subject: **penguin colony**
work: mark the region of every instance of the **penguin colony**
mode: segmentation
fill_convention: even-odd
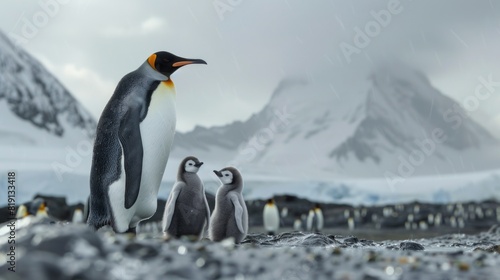
[[[48,217],[48,209],[47,204],[43,199],[39,198],[38,198],[34,200],[27,206],[23,204],[19,206],[17,210],[16,217],[17,219],[21,219],[29,216],[42,217]]]

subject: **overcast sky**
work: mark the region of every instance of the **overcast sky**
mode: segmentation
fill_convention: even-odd
[[[122,76],[135,69],[153,52],[165,50],[184,57],[205,59],[209,65],[189,66],[175,73],[172,77],[177,87],[178,127],[183,132],[197,125],[211,126],[246,119],[265,105],[277,84],[285,77],[306,77],[311,81],[330,83],[342,94],[353,94],[352,87],[361,79],[365,80],[377,63],[396,60],[407,63],[424,72],[438,89],[460,102],[474,93],[480,77],[492,76],[492,80],[500,82],[500,2],[495,0],[442,0],[396,1],[273,0],[146,1],[48,0],[12,0],[3,2],[0,12],[0,29],[15,39],[59,78],[62,82],[97,118]],[[494,95],[482,104],[473,117],[493,132],[500,131],[500,87],[496,87]],[[355,43],[357,28],[370,30],[370,42],[361,45]],[[386,16],[378,27],[373,25],[374,12]],[[347,44],[356,49],[351,55],[346,55]],[[48,13],[40,3],[51,3]],[[40,26],[36,31],[31,24]]]

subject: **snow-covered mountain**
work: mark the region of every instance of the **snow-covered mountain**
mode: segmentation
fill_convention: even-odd
[[[424,75],[404,65],[387,65],[379,68],[369,77],[359,81],[366,84],[364,92],[350,92],[336,93],[328,83],[309,82],[296,79],[284,80],[278,85],[269,102],[262,110],[244,122],[235,122],[225,126],[209,128],[197,127],[192,132],[176,135],[174,155],[196,154],[205,159],[238,166],[254,174],[292,178],[334,179],[340,177],[385,177],[389,174],[406,178],[410,176],[468,172],[500,168],[500,142],[485,129],[467,116],[467,112],[457,103],[434,88]]]
[[[4,33],[0,33],[0,146],[44,147],[72,145],[83,139],[91,139],[95,131],[96,122],[93,118],[55,77],[51,74],[35,59],[26,52],[11,42]]]

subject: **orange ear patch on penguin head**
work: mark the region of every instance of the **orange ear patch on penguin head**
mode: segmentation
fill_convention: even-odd
[[[155,70],[157,70],[155,66],[156,62],[157,55],[155,54],[151,54],[153,55],[149,56],[148,60],[147,60],[149,65]]]

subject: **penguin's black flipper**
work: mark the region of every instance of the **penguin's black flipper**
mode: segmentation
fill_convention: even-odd
[[[125,114],[120,123],[119,130],[119,138],[124,154],[124,166],[126,179],[125,198],[125,208],[128,209],[134,205],[137,199],[139,192],[142,173],[143,153],[143,148],[140,130],[140,108],[130,108]]]

